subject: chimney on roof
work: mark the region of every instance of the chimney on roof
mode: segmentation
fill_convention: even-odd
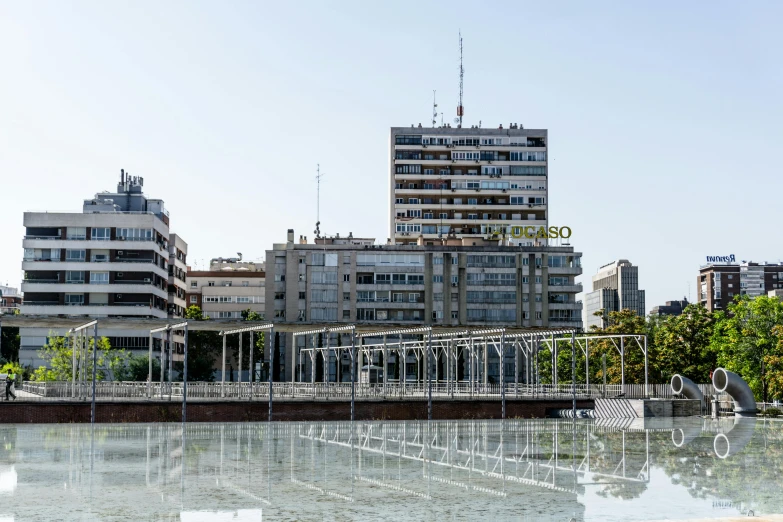
[[[291,244],[294,242],[294,229],[288,229],[287,236],[287,241],[290,245]]]

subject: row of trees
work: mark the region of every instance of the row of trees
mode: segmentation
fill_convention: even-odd
[[[64,337],[50,336],[48,342],[38,354],[48,363],[29,373],[32,380],[43,381],[66,381],[72,378],[74,363],[77,374],[85,368],[88,381],[92,378],[92,363],[91,354],[94,341],[92,337],[88,338],[89,348],[84,351],[77,349],[75,358],[72,343],[67,343]],[[103,337],[98,339],[97,365],[96,376],[98,380],[133,381],[146,381],[149,373],[149,360],[147,355],[137,356],[125,350],[112,347],[108,338]],[[190,331],[188,338],[188,381],[214,381],[214,366],[222,360],[222,339],[218,331]],[[255,368],[256,362],[264,360],[265,342],[264,332],[256,332],[252,367]],[[274,349],[273,380],[279,380],[280,345],[279,334],[275,334]],[[239,339],[237,335],[227,336],[227,350],[234,361],[239,359]],[[209,320],[198,306],[190,306],[186,312],[186,319],[190,321],[205,321]],[[262,321],[262,317],[254,311],[246,310],[242,315],[244,321]],[[250,364],[250,351],[247,339],[244,345],[243,366]],[[175,380],[181,377],[183,370],[183,362],[176,362],[173,366]],[[160,375],[160,359],[153,357],[153,380]]]
[[[630,310],[609,313],[604,328],[593,327],[590,333],[620,334],[647,334],[649,382],[667,382],[673,374],[679,373],[699,383],[709,383],[714,368],[723,367],[738,374],[748,382],[759,400],[783,399],[783,302],[776,297],[761,296],[754,298],[739,295],[725,310],[710,313],[701,305],[691,304],[678,316],[658,316],[640,317]],[[602,370],[597,362],[604,353],[607,357],[607,382],[620,383],[620,356],[614,345],[607,341],[599,341],[590,345],[591,381],[598,382],[602,377]],[[634,346],[625,346],[625,383],[644,383],[644,356],[642,350]],[[571,353],[569,349],[560,351],[558,363],[559,382],[571,382]],[[577,349],[577,382],[584,382],[584,355]],[[542,376],[546,375],[547,361],[541,361]]]

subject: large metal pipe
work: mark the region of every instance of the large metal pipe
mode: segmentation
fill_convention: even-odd
[[[703,394],[696,383],[689,379],[679,374],[675,374],[671,379],[670,385],[672,390],[675,395],[682,395],[689,399],[700,401],[701,410],[703,413],[704,409],[705,403]]]
[[[755,398],[753,392],[745,381],[738,375],[722,368],[718,368],[713,372],[712,383],[717,392],[721,393],[725,392],[730,396],[734,402],[734,414],[740,416],[755,416],[757,411]]]
[[[719,458],[724,459],[741,451],[751,440],[755,430],[756,421],[752,419],[739,417],[735,417],[734,425],[730,430],[725,433],[721,433],[715,436],[713,444],[714,451]]]

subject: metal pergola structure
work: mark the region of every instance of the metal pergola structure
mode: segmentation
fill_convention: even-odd
[[[242,343],[243,339],[243,333],[249,332],[249,373],[248,377],[249,383],[249,399],[252,401],[254,381],[253,377],[254,351],[255,344],[254,339],[254,333],[260,331],[268,331],[270,335],[266,341],[271,344],[274,333],[274,324],[268,323],[264,324],[244,327],[221,331],[222,340],[221,391],[221,397],[225,399],[225,391],[227,335],[239,334],[239,354],[238,366],[239,368],[238,377],[240,385],[239,389],[241,394],[241,383],[242,381],[241,370],[243,358]],[[269,373],[268,371],[269,393],[269,407],[268,420],[272,420],[272,407],[273,393],[271,363]]]
[[[147,399],[152,398],[152,369],[153,337],[154,333],[159,333],[166,332],[166,346],[164,346],[162,337],[161,341],[160,378],[160,389],[161,395],[163,394],[165,359],[168,359],[168,372],[169,394],[171,396],[172,382],[173,360],[173,353],[171,339],[171,331],[184,330],[183,381],[182,391],[183,395],[182,410],[182,422],[186,422],[187,382],[187,364],[188,342],[188,322],[184,321],[176,324],[171,324],[150,330],[149,337],[148,371],[147,388]],[[168,350],[168,357],[165,356]]]
[[[167,362],[170,400],[172,385],[172,355],[171,332],[177,330],[185,331],[183,378],[183,421],[185,411],[188,331],[218,331],[222,337],[223,347],[219,398],[226,399],[226,343],[228,335],[239,334],[240,386],[230,388],[239,398],[247,394],[250,401],[256,393],[254,379],[250,378],[247,389],[242,387],[243,333],[250,333],[249,373],[253,374],[255,332],[270,331],[268,345],[272,345],[274,331],[292,333],[294,340],[290,361],[299,362],[292,371],[292,385],[316,383],[316,365],[319,354],[323,359],[323,380],[328,384],[330,356],[334,356],[337,366],[335,381],[342,381],[342,362],[345,355],[350,361],[350,390],[352,419],[359,375],[366,363],[368,371],[382,360],[382,382],[378,383],[385,398],[389,388],[402,390],[401,396],[412,396],[405,391],[411,389],[427,396],[428,418],[432,417],[433,388],[441,396],[455,397],[455,393],[471,397],[482,394],[500,395],[503,418],[506,413],[506,395],[512,392],[516,398],[522,393],[535,396],[542,383],[540,372],[540,353],[548,351],[551,358],[553,389],[558,390],[558,353],[565,349],[572,353],[572,376],[574,376],[577,349],[585,355],[585,385],[589,394],[591,344],[610,341],[620,356],[621,392],[625,392],[625,356],[629,349],[641,349],[644,354],[644,391],[648,394],[648,360],[646,335],[578,335],[574,328],[530,329],[512,328],[460,328],[438,325],[400,326],[384,329],[378,325],[362,325],[329,323],[312,325],[217,320],[173,323],[169,320],[100,318],[101,329],[118,328],[146,329],[149,336],[149,375],[146,385],[146,398],[152,399],[152,356],[155,334],[161,334],[161,395]],[[70,397],[83,396],[87,377],[85,364],[77,365],[77,351],[82,362],[88,348],[86,329],[94,325],[97,345],[97,320],[88,321],[74,317],[65,318],[18,316],[3,316],[1,326],[69,328],[65,341],[73,344],[74,363],[70,389]],[[273,378],[271,350],[267,350],[270,416],[272,407]],[[348,334],[351,341],[345,346],[331,346],[331,333]],[[285,393],[295,398],[299,394],[316,393],[313,385],[308,393],[307,388],[294,387]],[[390,355],[394,357],[399,369],[397,379],[389,376]],[[491,381],[490,365],[497,365],[499,385]],[[569,390],[576,401],[576,385],[573,377]],[[319,333],[325,340],[323,347],[315,344]],[[306,340],[303,347],[297,341],[301,336]],[[91,399],[95,402],[95,378]],[[368,390],[362,385],[364,395]]]
[[[80,396],[82,396],[82,385],[86,380],[86,367],[84,363],[87,353],[89,345],[88,332],[88,328],[93,327],[93,332],[92,367],[92,378],[91,423],[94,424],[96,412],[96,386],[97,364],[98,332],[98,320],[93,320],[79,326],[69,329],[66,335],[65,342],[69,343],[70,336],[75,334],[72,350],[72,393],[75,398],[76,391],[76,361],[77,363],[76,352],[78,347],[80,355],[79,360],[79,388]]]

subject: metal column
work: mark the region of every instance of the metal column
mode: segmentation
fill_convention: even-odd
[[[254,331],[251,331],[249,337],[249,389],[249,400],[252,400],[254,384]],[[295,380],[295,372],[293,378]]]
[[[502,332],[500,339],[500,379],[501,389],[502,415],[502,419],[506,419],[506,408],[505,385],[504,356],[505,348],[505,332]]]
[[[238,398],[241,397],[241,384],[242,380],[241,375],[241,371],[243,359],[243,335],[241,331],[238,335],[239,336],[238,340],[239,344],[238,349],[238,385],[239,387]]]
[[[168,351],[167,355],[168,361],[167,359],[168,367],[168,377],[169,389],[171,388],[171,384],[173,381],[172,373],[173,367],[173,352],[171,338],[171,331],[169,328],[166,335],[167,339],[167,347]]]
[[[147,386],[147,397],[148,399],[152,397],[151,387],[152,371],[152,365],[153,339],[153,335],[151,332],[149,335],[148,367]]]
[[[188,352],[188,325],[185,323],[184,330],[183,363],[183,393],[182,416],[183,426],[186,421],[187,388]],[[184,442],[183,445],[183,460],[182,465],[184,469]],[[184,425],[183,427],[183,438],[184,436]]]
[[[430,362],[432,343],[432,334],[431,329],[428,331],[428,335],[426,349],[426,364],[426,374],[428,389],[428,420],[432,420],[432,382],[431,373]]]
[[[268,421],[272,420],[273,391],[273,370],[272,372],[273,356],[272,352],[270,349],[269,358],[269,368],[268,377],[269,393],[268,416]],[[270,342],[270,346],[273,346],[274,340],[274,327],[269,329]]]
[[[624,337],[620,337],[620,345],[621,367],[621,393],[625,394],[625,378],[624,355]]]
[[[573,419],[576,419],[576,387],[575,378],[576,362],[575,351],[576,347],[575,340],[575,332],[572,331],[571,345],[572,351],[572,405]]]
[[[355,387],[356,383],[355,360],[355,330],[351,330],[350,362],[351,382],[351,421],[354,421],[355,415]],[[368,375],[369,377],[369,370]]]
[[[647,337],[645,334],[644,339],[644,369],[645,375],[644,373],[645,382],[644,380],[645,388],[645,396],[649,397],[648,373],[648,358],[647,341]]]
[[[96,417],[96,385],[97,363],[98,335],[98,327],[97,322],[94,326],[94,337],[93,356],[92,379],[92,392],[91,415],[91,424],[94,425]]]
[[[221,384],[221,397],[225,399],[225,388],[226,366],[226,336],[227,335],[223,334],[222,351],[222,361]]]

